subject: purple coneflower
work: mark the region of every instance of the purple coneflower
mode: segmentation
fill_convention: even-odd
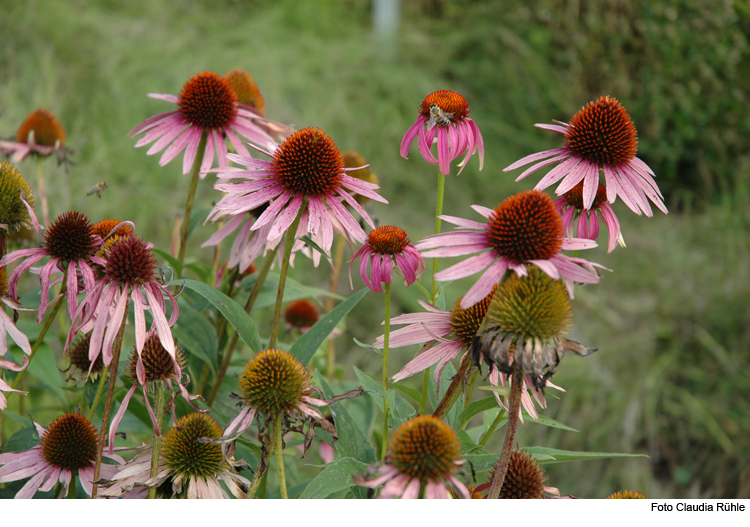
[[[309,300],[305,299],[299,299],[290,303],[285,310],[284,316],[289,328],[298,328],[302,334],[307,331],[320,319],[320,313],[316,305]]]
[[[548,150],[527,156],[505,168],[506,172],[534,162],[540,161],[523,172],[515,181],[520,180],[539,169],[560,162],[536,185],[535,190],[542,190],[561,180],[555,192],[559,195],[565,194],[583,181],[583,208],[590,210],[596,196],[600,169],[605,173],[607,200],[612,204],[619,195],[628,207],[639,215],[643,212],[650,218],[652,214],[648,199],[666,214],[667,210],[662,201],[663,197],[653,177],[654,173],[644,162],[636,157],[638,142],[636,129],[628,113],[616,99],[604,96],[589,103],[573,116],[568,124],[557,121],[555,125],[535,124],[540,128],[553,131],[564,135],[566,144],[563,148]]]
[[[56,117],[52,112],[46,109],[38,109],[31,112],[23,122],[17,131],[15,141],[0,141],[0,155],[8,155],[13,154],[13,162],[20,162],[31,154],[43,157],[56,154],[59,164],[63,162],[68,151],[65,147],[66,133]]]
[[[241,108],[244,107],[255,114],[252,119],[253,123],[264,130],[276,140],[278,141],[282,140],[293,132],[293,127],[270,120],[265,117],[265,101],[257,85],[249,73],[241,69],[237,68],[227,73],[224,77],[234,90]]]
[[[425,263],[419,252],[410,242],[405,231],[397,227],[391,226],[382,226],[371,231],[367,238],[365,243],[355,254],[349,263],[349,276],[351,285],[351,268],[354,261],[361,256],[360,267],[360,275],[366,286],[376,293],[383,293],[382,283],[390,284],[392,271],[394,267],[403,275],[406,287],[410,285],[420,277],[425,269]],[[372,281],[368,276],[368,266],[371,270]]]
[[[256,354],[247,364],[239,380],[241,392],[238,396],[244,407],[238,415],[230,421],[225,430],[223,436],[228,437],[237,437],[250,427],[256,415],[261,414],[270,422],[275,416],[282,415],[287,418],[305,421],[312,418],[325,430],[335,436],[335,429],[315,407],[326,406],[330,403],[312,396],[316,390],[306,369],[294,356],[285,351],[277,349],[269,349]]]
[[[32,477],[18,492],[14,498],[32,498],[37,491],[50,491],[59,480],[62,487],[59,497],[66,498],[70,484],[75,484],[73,477],[77,474],[86,493],[91,496],[98,441],[98,431],[85,417],[77,413],[67,413],[54,420],[47,429],[33,422],[41,443],[27,451],[0,454],[0,484]],[[116,465],[102,464],[100,475],[105,478],[112,478],[117,471]],[[111,454],[106,456],[123,465],[124,461],[119,455]]]
[[[37,322],[41,322],[49,305],[50,277],[55,270],[67,271],[66,285],[67,289],[67,303],[69,315],[72,322],[78,306],[78,282],[79,272],[86,292],[90,292],[94,286],[95,276],[90,264],[91,258],[96,252],[102,240],[94,234],[93,228],[87,217],[78,212],[70,212],[60,215],[42,234],[34,210],[24,201],[37,233],[44,238],[43,246],[35,249],[21,249],[8,254],[0,260],[0,268],[23,257],[27,259],[16,267],[9,278],[9,292],[14,301],[18,301],[17,284],[21,274],[43,258],[50,257],[49,261],[40,268],[41,294]]]
[[[449,90],[441,90],[429,94],[421,103],[417,120],[407,131],[401,142],[400,153],[403,158],[407,158],[411,144],[417,138],[420,153],[429,164],[438,164],[440,172],[444,175],[449,174],[452,161],[465,153],[465,157],[459,165],[458,175],[464,169],[468,160],[474,152],[478,152],[480,167],[480,171],[483,167],[484,155],[484,145],[481,133],[477,125],[469,116],[469,106],[464,96]],[[431,148],[437,134],[437,159],[432,155]]]
[[[533,264],[555,279],[564,279],[571,295],[573,282],[596,283],[600,280],[594,267],[598,265],[579,258],[570,257],[560,254],[560,250],[577,250],[595,247],[597,242],[575,238],[563,238],[562,220],[551,198],[542,192],[533,190],[519,193],[507,198],[494,209],[473,205],[473,209],[487,219],[486,224],[450,216],[441,216],[442,220],[471,230],[461,230],[429,236],[416,244],[424,257],[440,257],[459,256],[480,253],[437,273],[434,277],[439,281],[453,280],[465,277],[486,269],[483,275],[465,295],[460,305],[464,310],[484,298],[502,278],[508,268],[520,275],[527,274],[526,264]]]
[[[608,253],[613,250],[618,242],[624,247],[624,241],[621,234],[619,222],[611,206],[606,200],[606,191],[604,185],[599,183],[595,198],[589,209],[583,209],[583,181],[554,201],[556,207],[562,218],[564,233],[571,233],[577,221],[577,238],[596,240],[600,232],[599,215],[609,230],[609,240]]]
[[[426,499],[448,499],[449,489],[455,495],[468,500],[470,495],[465,485],[456,478],[456,473],[466,460],[461,457],[460,443],[454,431],[439,419],[432,416],[418,416],[407,421],[398,427],[389,440],[385,461],[368,468],[368,473],[376,473],[375,477],[369,479],[355,474],[355,481],[358,485],[373,488],[384,485],[377,498],[386,499],[400,497],[404,499],[415,499],[419,497],[422,486],[426,486],[425,495]]]
[[[235,468],[244,467],[244,463],[235,463],[231,456],[225,458],[221,445],[204,440],[218,439],[222,433],[221,428],[211,416],[198,412],[185,415],[164,435],[156,476],[150,476],[152,451],[147,449],[140,453],[109,477],[101,478],[110,480],[102,483],[107,488],[99,493],[100,497],[147,498],[149,487],[157,487],[157,496],[167,498],[210,499],[226,499],[230,498],[219,482],[223,482],[235,498],[244,498],[250,483],[247,479],[235,472]]]
[[[112,358],[112,347],[123,320],[127,308],[128,298],[132,299],[135,317],[136,350],[140,355],[146,342],[146,325],[144,312],[147,308],[151,313],[153,320],[151,331],[155,328],[161,343],[175,362],[175,373],[179,375],[180,371],[176,361],[174,342],[170,328],[176,322],[179,312],[175,298],[157,278],[157,263],[151,251],[152,245],[133,235],[129,235],[117,240],[111,248],[106,259],[94,257],[95,264],[104,265],[104,277],[98,280],[87,294],[76,312],[66,344],[66,352],[76,333],[92,331],[89,359],[93,364],[101,351],[105,365],[109,365]],[[167,321],[164,295],[170,300],[172,307],[171,317]],[[138,381],[142,384],[146,382],[139,369]]]
[[[246,108],[240,107],[234,90],[226,79],[209,70],[195,75],[182,87],[179,97],[167,94],[148,94],[149,97],[177,104],[179,109],[151,117],[129,132],[129,136],[145,134],[134,146],[139,147],[155,142],[146,153],[151,155],[166,149],[159,162],[160,166],[166,165],[184,150],[183,174],[189,173],[193,165],[201,137],[204,131],[208,133],[205,153],[201,166],[202,178],[211,167],[216,152],[220,167],[227,167],[225,136],[239,153],[249,157],[249,153],[237,134],[263,146],[273,138],[254,122],[258,115]]]
[[[497,288],[497,284],[485,298],[466,309],[460,308],[462,297],[458,299],[451,311],[442,310],[423,301],[418,301],[429,313],[415,313],[398,316],[391,320],[391,324],[407,324],[409,325],[391,333],[389,345],[393,348],[419,344],[424,345],[425,350],[403,367],[392,379],[395,383],[437,364],[434,374],[438,394],[440,391],[440,384],[442,372],[447,364],[462,352],[470,349],[472,341],[486,316],[489,305]],[[522,391],[522,406],[535,421],[538,417],[532,396],[542,408],[546,408],[544,394],[534,386],[532,379],[527,374]],[[491,364],[489,380],[493,386],[506,385],[506,376]],[[381,349],[384,344],[384,337],[380,335],[373,345]],[[495,393],[498,403],[502,404],[499,395]],[[552,387],[565,391],[551,383],[547,384]],[[507,400],[503,406],[508,407]]]
[[[362,244],[366,238],[364,231],[342,204],[340,199],[351,206],[374,228],[372,221],[367,213],[345,189],[384,203],[388,202],[372,190],[379,187],[347,175],[353,169],[345,168],[343,159],[337,147],[327,134],[316,128],[307,128],[294,133],[280,145],[269,143],[269,151],[258,150],[273,158],[270,162],[228,153],[228,158],[238,164],[246,166],[247,170],[219,169],[219,178],[232,179],[242,178],[248,181],[215,185],[215,189],[228,193],[217,203],[209,218],[214,219],[228,215],[237,216],[273,201],[250,227],[250,231],[256,231],[271,222],[272,226],[267,239],[274,240],[280,237],[292,224],[303,206],[307,216],[305,231],[315,234],[322,234],[322,249],[329,253],[333,238],[333,223],[329,214],[333,215],[350,235]]]
[[[185,368],[186,360],[181,348],[176,347],[176,361],[169,353],[161,343],[158,336],[152,332],[147,335],[146,342],[140,354],[134,347],[130,355],[128,372],[134,384],[125,395],[118,411],[112,421],[109,432],[109,452],[112,453],[118,425],[125,413],[131,398],[138,387],[142,388],[144,398],[156,435],[162,435],[158,423],[158,418],[151,407],[148,396],[149,387],[154,392],[155,385],[161,383],[162,387],[173,392],[168,404],[172,410],[173,422],[177,421],[175,413],[175,402],[176,394],[172,387],[172,380],[176,381],[179,391],[185,399],[195,410],[199,410],[191,401],[202,396],[193,396],[189,395],[186,388],[182,383],[180,372]],[[138,381],[145,378],[145,382]],[[175,361],[178,367],[175,369]]]

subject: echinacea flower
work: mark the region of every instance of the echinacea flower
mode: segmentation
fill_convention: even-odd
[[[4,160],[0,165],[0,237],[4,230],[6,234],[20,231],[24,226],[27,230],[33,228],[33,222],[24,200],[32,210],[35,204],[35,199],[30,186],[26,180],[14,166]]]
[[[424,257],[438,257],[459,256],[480,253],[435,274],[435,279],[439,281],[453,280],[465,277],[486,269],[483,275],[465,295],[460,305],[464,310],[484,298],[502,278],[509,268],[519,275],[527,274],[527,263],[537,266],[554,279],[564,279],[571,295],[573,282],[588,283],[597,283],[599,279],[593,264],[583,259],[560,254],[560,250],[577,250],[595,247],[597,242],[576,238],[564,238],[562,220],[551,198],[541,191],[525,191],[507,198],[494,209],[473,205],[473,209],[487,219],[486,224],[452,216],[440,216],[443,220],[467,229],[429,236],[416,244]]]
[[[249,110],[255,113],[252,119],[253,123],[263,129],[277,141],[282,140],[293,132],[293,127],[276,122],[265,118],[265,101],[257,85],[249,73],[241,69],[237,68],[225,74],[224,78],[228,81],[235,93],[239,104]]]
[[[546,486],[547,477],[543,469],[527,451],[518,449],[511,453],[508,469],[498,499],[542,499],[548,496],[559,497],[561,492],[555,487]],[[487,483],[477,487],[476,492],[482,492],[491,486]],[[497,467],[490,470],[489,482],[493,479],[494,473]]]
[[[385,499],[400,497],[404,499],[417,499],[424,485],[426,499],[448,499],[448,492],[468,500],[470,496],[467,487],[455,476],[466,460],[462,458],[460,444],[454,431],[438,418],[431,416],[417,416],[402,424],[394,431],[389,441],[385,461],[368,468],[368,474],[376,474],[372,478],[355,475],[355,481],[358,485],[373,488],[383,485],[378,498]]]
[[[181,374],[176,359],[174,341],[170,328],[177,320],[179,312],[176,299],[157,278],[157,262],[151,251],[152,246],[133,234],[118,240],[111,248],[106,258],[94,257],[93,262],[104,266],[104,274],[87,293],[75,314],[65,347],[66,353],[75,335],[80,332],[92,331],[89,359],[93,363],[99,354],[103,354],[105,365],[109,365],[112,359],[112,347],[121,326],[128,306],[128,298],[132,300],[134,308],[136,349],[141,354],[147,337],[144,310],[149,309],[153,320],[151,331],[155,328],[162,344],[174,361],[175,374]],[[172,308],[171,318],[167,321],[165,296],[170,300]],[[141,377],[139,372],[139,382],[145,383],[145,377]]]
[[[70,484],[75,484],[73,477],[77,474],[83,488],[88,495],[92,493],[94,470],[98,444],[98,431],[86,418],[78,413],[67,413],[54,420],[47,429],[33,422],[40,440],[39,444],[24,452],[13,452],[0,454],[0,484],[32,477],[16,494],[15,499],[30,498],[38,491],[45,492],[50,490],[59,482],[62,486],[59,497],[66,498]],[[117,470],[115,465],[101,464],[100,477],[107,478],[113,477]],[[118,455],[113,454],[105,456],[121,464],[125,461]]]
[[[371,231],[364,244],[354,255],[349,264],[349,276],[351,285],[351,269],[354,261],[361,256],[360,267],[360,275],[366,286],[376,293],[383,292],[382,283],[390,284],[392,271],[394,267],[403,275],[406,287],[410,285],[420,277],[425,269],[425,263],[419,252],[410,242],[404,230],[394,226],[382,226]],[[367,276],[369,267],[372,280]]]
[[[301,362],[288,352],[277,349],[268,349],[257,354],[247,363],[239,380],[241,392],[237,397],[242,403],[243,408],[237,416],[229,422],[223,434],[224,437],[237,437],[250,427],[256,415],[263,415],[269,423],[274,417],[281,415],[288,419],[303,421],[313,419],[325,430],[335,436],[335,429],[315,407],[327,406],[331,401],[324,401],[313,396],[317,390],[312,383],[310,375]]]
[[[64,162],[68,151],[65,147],[66,133],[56,117],[49,109],[38,109],[31,112],[23,122],[17,131],[15,141],[6,141],[0,140],[0,155],[8,155],[13,154],[13,162],[20,162],[31,154],[44,157],[56,154],[58,159],[58,163]]]
[[[597,240],[600,231],[599,216],[603,220],[609,231],[609,240],[608,253],[612,252],[617,243],[624,247],[624,241],[621,235],[619,222],[611,206],[606,200],[606,191],[604,185],[599,183],[595,198],[589,209],[583,209],[583,181],[554,201],[556,207],[562,218],[564,233],[572,233],[574,225],[578,222],[576,231],[578,238]]]
[[[159,166],[164,166],[184,151],[183,174],[188,173],[192,168],[202,134],[207,133],[206,151],[200,168],[202,178],[211,167],[216,153],[220,167],[227,167],[225,136],[239,153],[249,157],[249,153],[237,134],[263,146],[273,138],[254,122],[258,114],[238,105],[237,95],[227,80],[213,72],[206,71],[192,76],[181,90],[179,97],[167,94],[148,94],[149,97],[177,104],[177,110],[156,115],[148,119],[129,132],[129,136],[145,134],[136,143],[136,148],[155,142],[146,153],[151,155],[166,149],[159,162]]]
[[[438,164],[440,172],[444,175],[450,174],[450,162],[464,154],[466,155],[459,165],[458,175],[461,173],[471,155],[478,151],[480,171],[483,167],[484,155],[484,142],[478,126],[469,116],[470,111],[468,103],[462,95],[450,90],[441,90],[429,94],[421,103],[417,120],[407,131],[401,142],[400,151],[401,156],[406,159],[413,141],[417,137],[419,150],[425,160],[431,164]],[[431,148],[437,135],[437,159],[432,155]]]
[[[145,403],[152,421],[155,435],[162,435],[158,423],[158,418],[155,414],[149,401],[148,392],[161,389],[170,391],[171,395],[168,405],[172,410],[173,421],[176,422],[175,407],[176,394],[172,387],[172,380],[176,381],[179,390],[184,398],[194,409],[199,410],[191,401],[202,396],[190,396],[182,382],[181,373],[187,363],[181,348],[176,347],[176,360],[177,368],[175,368],[175,360],[164,347],[155,333],[149,333],[144,346],[140,354],[134,347],[129,358],[128,371],[134,385],[129,389],[112,421],[109,432],[109,453],[113,451],[115,438],[118,426],[125,413],[131,398],[138,387],[142,389]]]
[[[245,166],[247,170],[217,169],[219,179],[245,179],[246,181],[215,185],[216,189],[227,193],[216,205],[209,217],[213,220],[229,215],[237,216],[272,201],[268,207],[250,227],[250,231],[256,231],[267,225],[273,224],[266,238],[272,240],[281,237],[292,224],[301,210],[307,213],[306,221],[300,222],[306,232],[322,236],[321,246],[326,253],[330,252],[333,238],[333,224],[331,214],[352,237],[361,243],[365,242],[366,236],[362,228],[340,201],[347,203],[374,228],[374,224],[367,213],[345,189],[352,191],[377,201],[388,202],[373,191],[377,186],[346,175],[354,169],[345,168],[343,159],[337,147],[329,136],[317,128],[307,128],[294,133],[280,145],[269,143],[267,151],[257,149],[273,158],[270,162],[232,154],[226,156],[234,162]]]
[[[461,296],[450,311],[445,311],[420,300],[419,303],[429,312],[405,314],[391,319],[391,324],[408,324],[407,326],[391,333],[389,344],[391,348],[403,347],[415,344],[422,344],[421,353],[403,367],[392,379],[394,383],[412,376],[438,363],[433,373],[439,394],[442,372],[447,364],[462,352],[471,348],[472,341],[486,316],[489,305],[497,288],[497,284],[484,299],[466,309],[461,308]],[[526,375],[520,403],[533,419],[537,420],[538,414],[532,396],[542,408],[547,408],[543,393],[535,387],[530,377]],[[505,386],[505,375],[491,366],[490,383],[497,387],[500,381]],[[380,335],[373,345],[380,349],[384,344],[384,338]],[[499,395],[495,393],[498,403],[502,405]],[[558,386],[548,383],[548,385],[562,391]]]
[[[320,315],[318,308],[310,300],[304,299],[299,299],[290,303],[285,310],[284,317],[289,327],[298,329],[303,333],[310,329],[314,324],[318,322]]]
[[[106,488],[99,493],[99,497],[146,498],[149,487],[157,487],[157,496],[168,498],[209,499],[229,499],[230,497],[221,485],[221,480],[234,498],[244,498],[251,482],[235,472],[235,468],[244,467],[244,462],[236,463],[231,456],[225,457],[221,445],[209,441],[221,437],[221,428],[210,415],[195,412],[186,415],[164,434],[156,477],[150,476],[152,452],[150,448],[141,452],[111,476],[102,478],[102,483]]]
[[[507,375],[517,372],[529,374],[536,388],[544,388],[547,381],[553,374],[566,351],[582,356],[588,356],[597,349],[585,346],[564,337],[572,325],[572,310],[569,297],[560,281],[552,278],[537,268],[530,268],[524,276],[511,275],[500,284],[489,306],[483,327],[472,341],[472,360],[477,367],[481,367],[480,356],[490,365]]]
[[[590,210],[596,197],[600,171],[603,171],[606,184],[607,200],[613,204],[618,194],[629,208],[639,215],[643,213],[650,218],[652,214],[648,199],[666,214],[667,210],[663,202],[663,197],[654,179],[655,174],[643,161],[636,157],[638,141],[636,128],[627,112],[615,98],[604,96],[589,103],[573,116],[568,124],[557,121],[555,125],[539,124],[534,126],[562,134],[566,143],[564,147],[528,155],[503,170],[507,172],[534,162],[539,162],[527,169],[518,177],[517,181],[542,168],[553,164],[560,163],[539,181],[534,189],[541,190],[561,181],[555,192],[559,195],[565,194],[583,181],[583,208]]]
[[[78,373],[79,377],[78,382],[87,378],[93,380],[97,379],[104,369],[103,357],[100,353],[93,363],[89,359],[89,354],[91,335],[91,331],[77,336],[69,348],[67,355],[69,362],[68,370],[61,370],[66,371],[70,370],[70,374],[66,380],[74,379],[74,374]]]
[[[102,240],[94,234],[92,226],[86,216],[78,212],[70,212],[60,215],[42,234],[35,214],[29,203],[22,199],[27,206],[28,213],[38,234],[45,238],[42,247],[34,249],[21,249],[8,254],[0,260],[0,268],[23,257],[27,259],[14,269],[9,279],[9,291],[12,298],[18,302],[17,285],[21,274],[46,256],[51,259],[40,268],[41,295],[38,313],[37,322],[41,322],[49,305],[50,276],[57,269],[66,272],[67,304],[69,315],[72,322],[78,306],[78,290],[79,275],[82,279],[85,291],[90,292],[94,286],[95,278],[91,265],[91,258],[96,252]]]

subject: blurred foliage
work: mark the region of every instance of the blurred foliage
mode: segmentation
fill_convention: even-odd
[[[505,139],[513,142],[513,131],[535,122],[566,121],[587,101],[608,94],[621,100],[639,129],[640,143],[639,155],[668,183],[661,186],[674,198],[692,199],[692,194],[718,199],[719,193],[736,187],[737,170],[748,164],[750,125],[750,3],[745,0],[669,0],[657,3],[646,0],[540,0],[532,3],[516,0],[493,2],[427,0],[407,3],[407,14],[431,26],[441,40],[442,61],[438,67],[447,79],[459,79],[487,99],[498,121],[504,121],[509,131]],[[525,149],[533,149],[531,144],[518,144]]]

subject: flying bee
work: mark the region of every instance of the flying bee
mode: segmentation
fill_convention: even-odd
[[[430,111],[430,118],[427,124],[427,129],[429,130],[437,124],[447,127],[451,124],[450,118],[453,118],[453,113],[445,112],[439,107],[434,103],[429,105]]]
[[[89,196],[96,194],[100,199],[101,197],[101,192],[105,191],[108,187],[108,185],[106,181],[102,181],[97,184],[88,191],[86,195]]]

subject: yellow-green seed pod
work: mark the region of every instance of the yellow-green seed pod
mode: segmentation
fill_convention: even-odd
[[[0,224],[0,228],[13,232],[19,231],[22,226],[33,230],[33,223],[26,207],[22,201],[22,196],[33,209],[35,202],[35,198],[27,181],[12,164],[4,160],[0,166]]]

